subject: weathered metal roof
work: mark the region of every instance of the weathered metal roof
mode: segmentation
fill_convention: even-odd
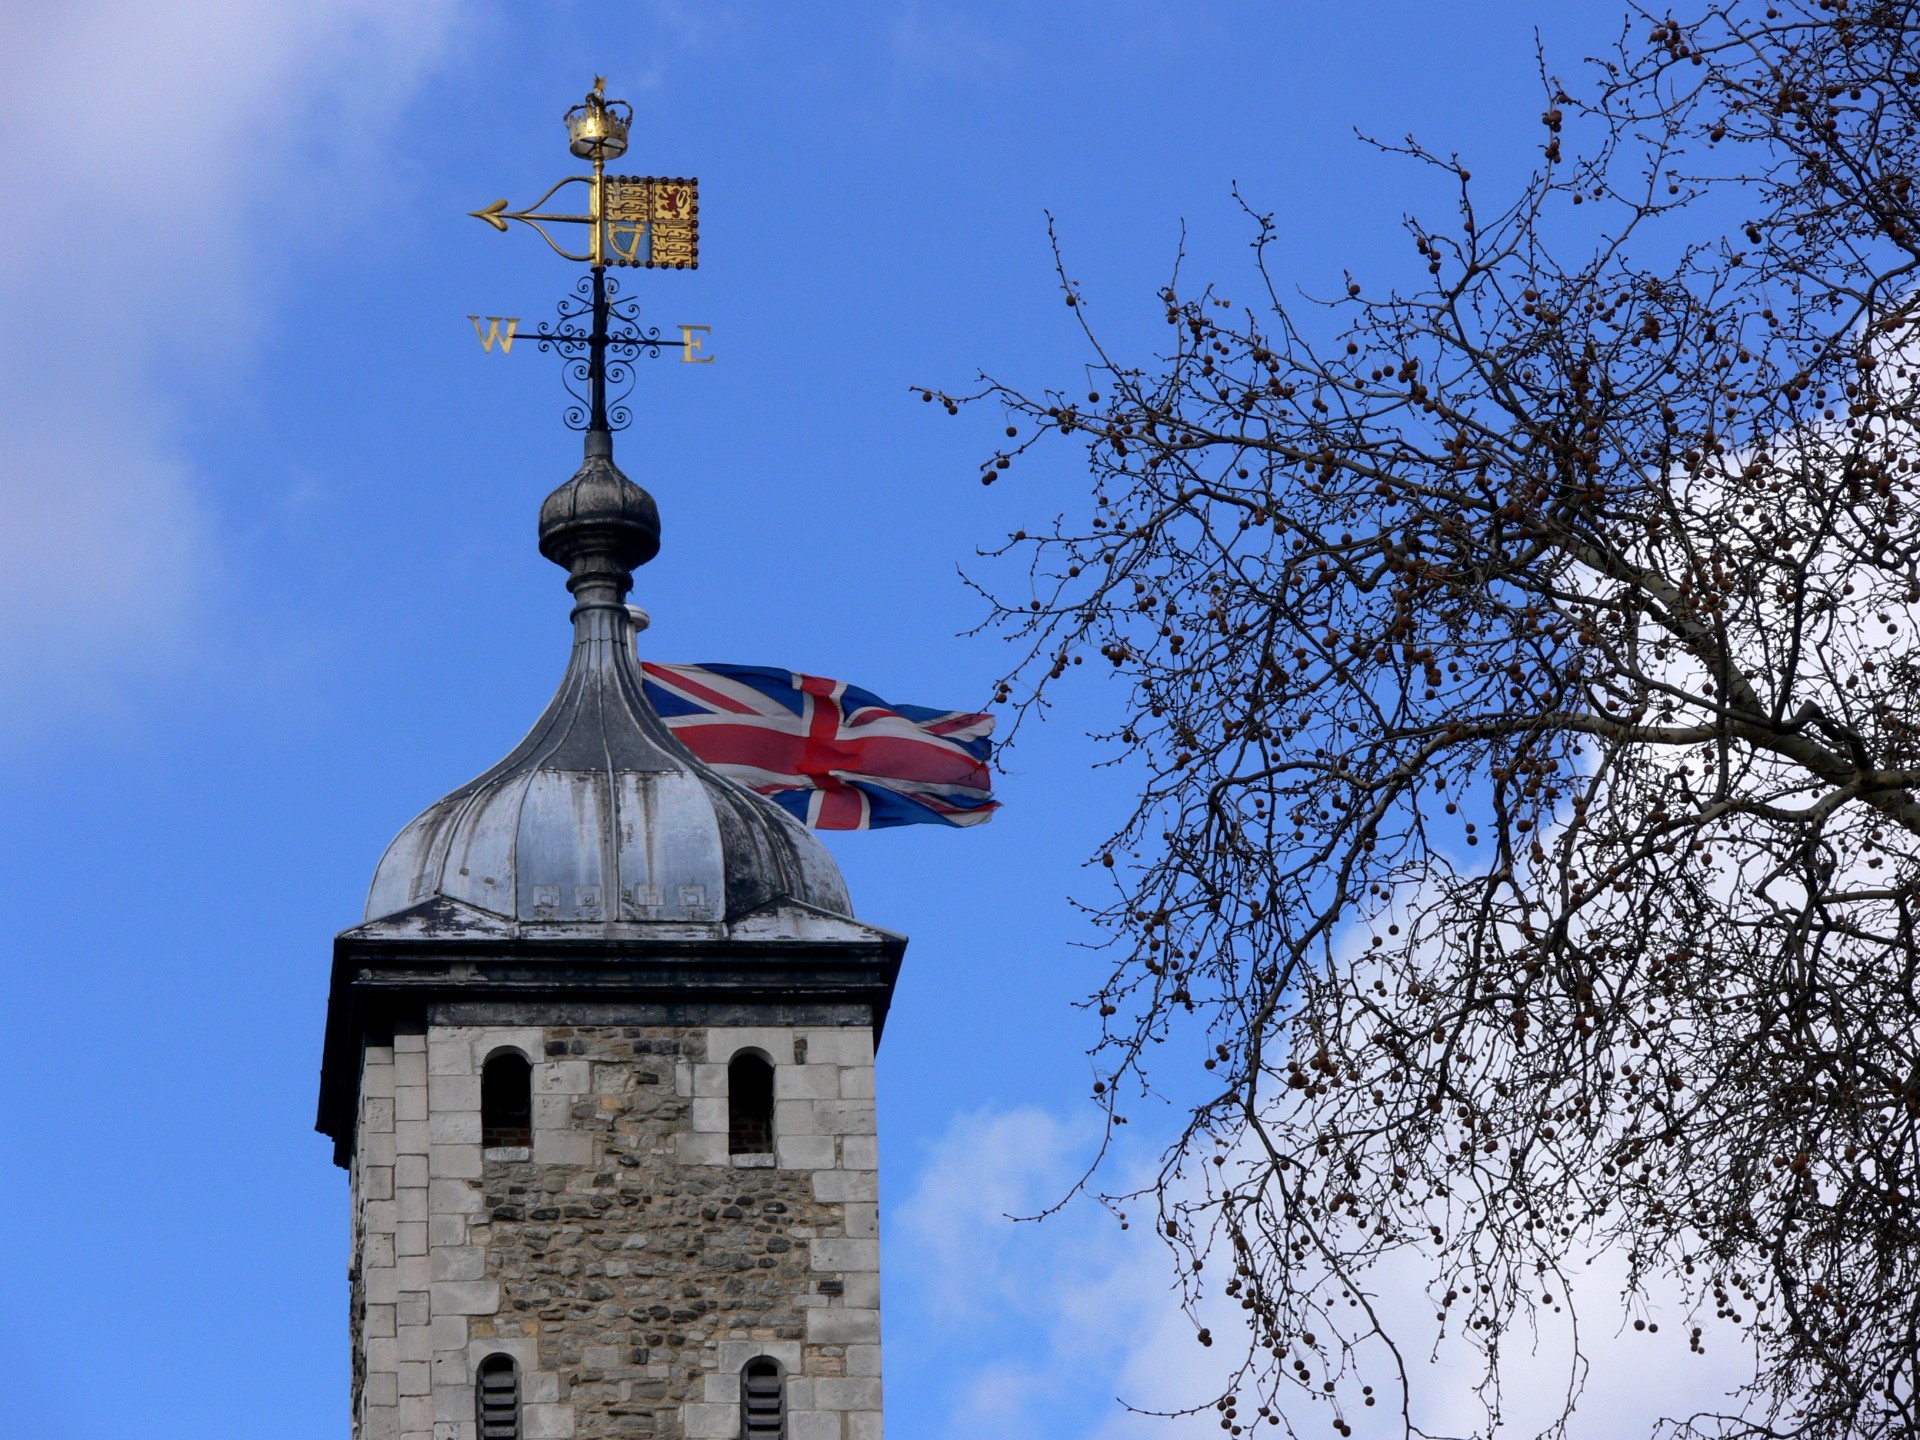
[[[837,866],[818,840],[779,806],[723,777],[692,755],[654,711],[644,694],[625,600],[633,568],[657,552],[659,529],[653,500],[613,465],[610,453],[593,453],[541,507],[541,551],[569,570],[568,587],[575,595],[573,652],[556,696],[525,739],[495,767],[430,807],[399,834],[376,869],[365,915],[372,922],[441,898],[522,923],[622,926],[652,921],[726,923],[783,900],[850,918],[851,906]]]

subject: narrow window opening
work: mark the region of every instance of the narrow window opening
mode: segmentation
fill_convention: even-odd
[[[777,1363],[769,1358],[762,1357],[749,1362],[742,1370],[742,1434],[745,1440],[784,1440],[784,1381]]]
[[[734,1057],[728,1068],[729,1124],[729,1150],[731,1154],[769,1154],[773,1148],[774,1068],[765,1058],[744,1051]]]
[[[491,1057],[483,1068],[481,1088],[482,1140],[484,1148],[526,1148],[532,1145],[531,1109],[531,1067],[526,1058],[510,1050]]]
[[[476,1415],[479,1440],[521,1440],[521,1416],[520,1383],[517,1365],[512,1356],[496,1353],[482,1361],[478,1369],[476,1384]]]

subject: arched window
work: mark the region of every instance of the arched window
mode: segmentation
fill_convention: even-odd
[[[777,1363],[770,1358],[762,1357],[748,1362],[742,1371],[742,1434],[745,1440],[784,1440],[785,1399],[783,1378]]]
[[[517,1365],[511,1355],[495,1354],[483,1359],[478,1368],[476,1383],[476,1414],[478,1440],[522,1440],[520,1382]]]
[[[517,1052],[504,1051],[489,1058],[484,1065],[481,1084],[482,1142],[484,1148],[526,1148],[532,1145],[531,1067],[528,1060]]]
[[[729,1153],[734,1154],[767,1154],[773,1151],[774,1075],[772,1064],[762,1056],[749,1052],[742,1052],[734,1056],[728,1067],[729,1128]]]

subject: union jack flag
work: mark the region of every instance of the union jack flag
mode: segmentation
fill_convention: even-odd
[[[842,682],[773,668],[724,664],[670,665],[642,662],[646,694],[658,713],[694,754],[730,778],[774,800],[812,829],[855,830],[921,823],[967,826],[987,821],[999,804],[992,798],[989,768],[993,716],[886,703],[870,692]]]

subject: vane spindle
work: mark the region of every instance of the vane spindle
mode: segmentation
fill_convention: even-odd
[[[596,453],[595,436],[604,437],[605,453],[611,453],[611,433],[609,428],[606,400],[606,352],[609,338],[608,311],[604,266],[595,266],[592,270],[593,294],[593,325],[589,346],[590,415],[587,436],[587,453]]]

